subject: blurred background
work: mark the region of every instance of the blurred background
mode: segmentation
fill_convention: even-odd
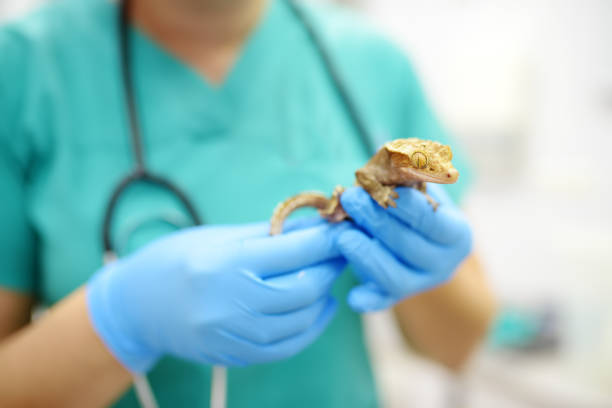
[[[612,171],[612,0],[344,0],[403,47],[416,67],[435,110],[470,155],[476,178],[464,206],[473,223],[478,249],[500,303],[499,314],[488,339],[464,375],[458,378],[407,351],[388,313],[368,315],[366,324],[381,393],[387,407],[457,407],[494,408],[543,407],[612,408]],[[27,11],[45,0],[0,0],[0,21]]]
[[[433,407],[452,405],[480,407],[612,407],[612,192],[610,151],[612,144],[612,1],[604,0],[364,0],[352,3],[406,49],[418,70],[430,99],[440,117],[469,152],[477,178],[464,205],[474,225],[478,248],[500,302],[500,313],[487,342],[463,378],[454,380],[425,362],[410,361],[388,316],[373,316],[369,322],[378,363],[380,383],[390,407],[420,406]]]

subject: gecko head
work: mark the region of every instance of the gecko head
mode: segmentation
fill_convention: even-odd
[[[452,152],[449,146],[444,145],[437,142],[412,138],[406,139],[397,139],[387,143],[384,146],[390,154],[391,165],[398,170],[406,174],[410,179],[414,179],[425,182],[429,182],[443,184],[451,184],[457,181],[459,174],[452,164]]]

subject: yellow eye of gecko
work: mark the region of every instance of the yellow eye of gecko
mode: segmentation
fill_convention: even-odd
[[[423,152],[417,151],[411,155],[411,159],[413,166],[419,169],[423,169],[427,166],[428,162],[427,156]]]

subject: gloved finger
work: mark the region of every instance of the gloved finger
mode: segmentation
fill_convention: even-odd
[[[350,307],[356,312],[361,313],[383,310],[392,306],[396,301],[388,294],[383,292],[373,282],[367,282],[350,290],[347,301]]]
[[[183,242],[191,244],[200,240],[204,239],[208,241],[212,235],[215,237],[215,243],[219,244],[256,237],[263,237],[268,235],[269,224],[266,222],[258,222],[254,223],[229,225],[208,225],[192,227],[187,229],[181,230],[171,238],[176,242],[184,241]]]
[[[358,225],[377,238],[401,260],[418,269],[422,270],[433,271],[445,265],[447,260],[455,260],[451,249],[430,241],[391,214],[372,200],[362,197],[359,201],[360,210],[356,211],[352,205],[353,201],[349,198],[350,205],[347,211]],[[442,258],[446,262],[440,262]]]
[[[241,242],[229,263],[239,267],[245,267],[262,277],[267,277],[285,273],[336,258],[340,255],[335,245],[336,236],[344,229],[349,227],[348,223],[333,224],[325,223],[320,225],[270,237],[252,238]]]
[[[307,217],[291,218],[286,220],[283,227],[283,233],[287,233],[301,229],[313,227],[319,225],[326,223],[326,220],[321,217],[317,216],[315,217]]]
[[[257,290],[262,294],[256,298],[256,303],[250,306],[260,313],[271,314],[280,314],[298,310],[307,307],[322,298],[328,296],[334,282],[340,275],[346,264],[345,260],[337,257],[335,260],[308,267],[294,272],[259,281]]]
[[[199,363],[203,364],[212,365],[221,365],[227,367],[243,367],[248,364],[243,361],[238,359],[228,354],[223,353],[219,353],[214,356],[212,356],[206,353],[202,353],[198,356],[195,356],[194,360]],[[184,358],[194,358],[189,356]]]
[[[426,273],[414,269],[402,263],[385,247],[377,239],[369,237],[364,233],[356,229],[351,229],[343,232],[338,239],[338,247],[344,256],[362,276],[367,276],[382,289],[394,297],[411,295],[430,288],[440,283],[447,278],[448,273]]]
[[[435,185],[428,185],[428,192],[436,201],[441,197],[446,197],[440,202],[435,212],[424,195],[416,189],[404,187],[396,189],[399,195],[396,208],[390,208],[389,213],[406,223],[429,239],[443,245],[451,245],[462,240],[468,239],[470,232],[469,224],[464,216],[446,195],[442,187]]]
[[[396,208],[391,207],[384,209],[371,199],[368,193],[360,187],[355,187],[345,191],[341,196],[342,206],[355,222],[371,231],[380,231],[386,227],[386,223],[379,218],[380,214],[387,214],[406,224],[430,240],[443,245],[448,245],[464,238],[469,228],[461,213],[451,204],[442,203],[435,212],[422,193],[415,189],[406,187],[395,188],[399,195]],[[370,232],[376,236],[379,232]]]
[[[175,241],[179,239],[187,243],[195,242],[199,237],[204,236],[207,238],[214,234],[216,244],[220,244],[235,241],[258,237],[265,237],[269,236],[269,222],[260,222],[230,225],[219,225],[209,226],[211,225],[193,227],[180,231],[180,235],[173,237]],[[311,227],[322,224],[326,221],[320,217],[303,217],[301,218],[290,219],[285,222],[284,232],[288,232]]]
[[[303,308],[292,312],[279,314],[263,314],[251,311],[246,313],[242,318],[236,320],[229,329],[230,332],[246,339],[255,344],[264,345],[277,342],[283,339],[297,335],[311,327],[324,310],[336,301],[331,296],[327,296]]]
[[[269,230],[270,226],[268,221],[263,222],[257,222],[244,224],[228,225],[219,225],[204,227],[195,227],[198,228],[206,228],[210,231],[214,228],[216,235],[216,242],[222,241],[225,242],[234,240],[258,237],[264,237],[269,236]],[[285,233],[322,224],[326,221],[320,217],[302,217],[289,219],[285,221],[284,230]]]
[[[310,327],[298,334],[275,342],[263,345],[254,343],[243,337],[226,331],[222,332],[226,338],[225,345],[228,354],[231,354],[235,358],[252,364],[276,361],[290,357],[298,353],[319,337],[327,326],[333,317],[337,308],[336,302],[332,302],[327,304],[315,321]]]

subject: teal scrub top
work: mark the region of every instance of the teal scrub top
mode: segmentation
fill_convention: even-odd
[[[116,26],[117,4],[106,0],[61,0],[0,29],[0,193],[0,287],[32,294],[42,303],[50,306],[84,283],[102,264],[101,228],[104,211],[113,187],[134,167],[118,56]],[[132,30],[135,88],[144,136],[146,163],[151,170],[168,178],[185,190],[208,224],[266,221],[278,201],[303,190],[331,192],[336,184],[352,185],[354,170],[363,165],[368,156],[306,32],[282,0],[270,0],[262,20],[246,42],[234,67],[221,85],[212,85],[137,29]],[[347,271],[333,288],[341,307],[327,330],[315,343],[293,358],[270,364],[228,369],[228,407],[375,407],[378,403],[359,316],[346,307],[345,296],[355,281]],[[450,142],[447,135],[427,105],[413,70],[401,51],[351,14],[334,6],[303,5],[330,52],[377,146],[392,138],[418,137]],[[148,185],[137,185],[121,199],[112,234],[124,254],[173,229],[159,217],[180,217],[182,208],[171,196]],[[208,406],[211,368],[167,356],[148,376],[161,407]],[[457,199],[467,180],[460,154],[454,156],[462,178],[449,191]],[[116,403],[120,407],[138,406],[131,390]]]

